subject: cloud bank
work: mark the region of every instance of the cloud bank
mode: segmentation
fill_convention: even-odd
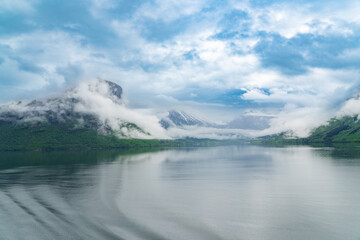
[[[84,82],[73,88],[68,90],[56,97],[26,101],[13,102],[0,105],[0,121],[9,121],[13,123],[28,123],[32,124],[43,123],[74,123],[76,127],[82,127],[85,125],[102,133],[107,134],[111,129],[111,133],[115,133],[119,138],[164,139],[168,139],[169,137],[163,128],[159,125],[159,120],[156,116],[147,114],[138,110],[129,109],[126,105],[126,100],[122,98],[121,94],[122,90],[114,89],[110,82],[100,79]]]
[[[24,1],[0,1],[1,16],[0,55],[0,102],[50,95],[81,82],[99,77],[116,82],[126,89],[126,96],[133,108],[171,109],[178,106],[193,107],[214,120],[229,120],[248,111],[255,111],[273,116],[270,128],[262,133],[273,133],[281,131],[292,131],[299,136],[306,136],[310,130],[336,114],[346,100],[358,92],[360,77],[359,67],[360,5],[357,1],[284,1],[280,0],[266,1],[167,1],[163,0],[122,2],[109,0],[78,1],[74,2]],[[211,106],[217,110],[210,111]]]

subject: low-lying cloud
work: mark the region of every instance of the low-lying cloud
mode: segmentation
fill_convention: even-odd
[[[72,86],[99,77],[116,82],[124,88],[127,99],[134,108],[146,108],[151,110],[130,110],[119,105],[115,106],[99,96],[92,96],[80,91],[86,101],[76,110],[84,112],[96,111],[104,119],[115,119],[121,116],[144,127],[160,132],[153,113],[160,113],[173,108],[192,106],[208,118],[228,122],[248,111],[253,111],[272,116],[269,129],[254,132],[250,130],[245,133],[251,136],[289,131],[298,136],[307,136],[312,129],[336,114],[338,110],[351,113],[357,106],[351,101],[343,103],[356,93],[360,84],[359,53],[360,19],[358,15],[360,4],[354,0],[316,2],[304,0],[300,2],[268,1],[162,1],[135,1],[123,4],[111,0],[50,4],[43,0],[35,1],[17,1],[1,1],[1,13],[5,19],[11,19],[2,26],[4,33],[0,38],[0,102],[45,97],[56,94]],[[199,134],[216,132],[221,130],[203,129]],[[183,135],[184,130],[174,130],[174,135]],[[70,16],[61,16],[57,12],[68,12]],[[227,93],[235,91],[238,95],[229,97]],[[10,23],[14,21],[18,23],[16,28]]]

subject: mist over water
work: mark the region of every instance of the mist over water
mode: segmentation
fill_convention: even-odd
[[[276,148],[252,146],[225,146],[221,147],[182,149],[140,153],[128,153],[112,151],[102,152],[0,153],[0,239],[189,239],[360,239],[360,149],[296,147]]]

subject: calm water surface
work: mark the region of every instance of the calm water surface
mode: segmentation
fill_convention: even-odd
[[[115,152],[0,153],[0,239],[46,240],[51,239],[202,239],[208,240],[215,239],[342,239],[360,239],[360,148],[321,148],[299,147],[274,148],[251,146],[227,146],[223,147],[171,150],[134,154]]]

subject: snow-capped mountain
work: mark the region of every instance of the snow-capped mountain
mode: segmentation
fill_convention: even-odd
[[[170,138],[183,138],[187,137],[223,139],[230,138],[239,138],[243,137],[244,129],[255,129],[257,130],[267,128],[269,119],[265,118],[240,117],[228,123],[221,124],[202,119],[186,112],[177,110],[172,110],[167,113],[167,116],[160,120],[157,116],[150,113],[145,114],[139,110],[131,109],[126,106],[123,94],[123,89],[115,83],[105,80],[98,79],[81,83],[77,86],[68,90],[57,96],[29,101],[25,101],[13,102],[0,105],[0,123],[13,123],[18,125],[25,124],[39,125],[44,124],[69,124],[75,127],[79,128],[83,127],[94,130],[104,134],[114,134],[121,138],[139,138],[146,139],[155,138],[159,139]]]
[[[179,127],[194,126],[203,127],[210,126],[211,124],[203,120],[201,120],[183,111],[179,111],[171,110],[165,118],[161,119],[160,124],[161,124],[163,128],[167,129],[171,127]]]
[[[83,117],[92,118],[84,113],[81,114],[75,110],[84,100],[81,93],[86,89],[90,93],[99,94],[110,99],[116,103],[121,104],[122,88],[116,84],[109,81],[98,79],[97,81],[89,82],[86,86],[82,85],[69,90],[60,95],[55,97],[37,100],[13,102],[1,105],[0,106],[0,120],[8,122],[39,122],[60,123],[69,120],[73,121]]]
[[[208,121],[202,120],[186,112],[182,111],[177,111],[173,110],[168,112],[168,115],[164,118],[162,118],[160,122],[163,128],[167,129],[172,128],[185,128],[191,126],[203,127],[221,129],[236,129],[259,130],[263,130],[270,127],[269,121],[273,118],[268,116],[246,115],[242,115],[226,123],[221,124]]]
[[[197,138],[231,139],[245,138],[255,131],[259,131],[267,129],[270,127],[271,116],[254,115],[246,114],[240,116],[228,122],[219,123],[206,120],[202,120],[202,119],[183,111],[172,110],[168,112],[166,117],[162,118],[160,122],[161,126],[166,129],[169,136],[176,138],[192,137]]]
[[[106,80],[99,79],[82,83],[58,96],[39,100],[13,102],[0,105],[0,121],[5,122],[11,122],[19,124],[26,123],[37,124],[41,123],[52,124],[71,123],[77,126],[85,126],[99,131],[105,133],[114,132],[118,137],[133,138],[166,138],[165,130],[159,125],[157,117],[142,114],[134,110],[127,108],[123,100],[123,91],[121,87],[115,83]]]

